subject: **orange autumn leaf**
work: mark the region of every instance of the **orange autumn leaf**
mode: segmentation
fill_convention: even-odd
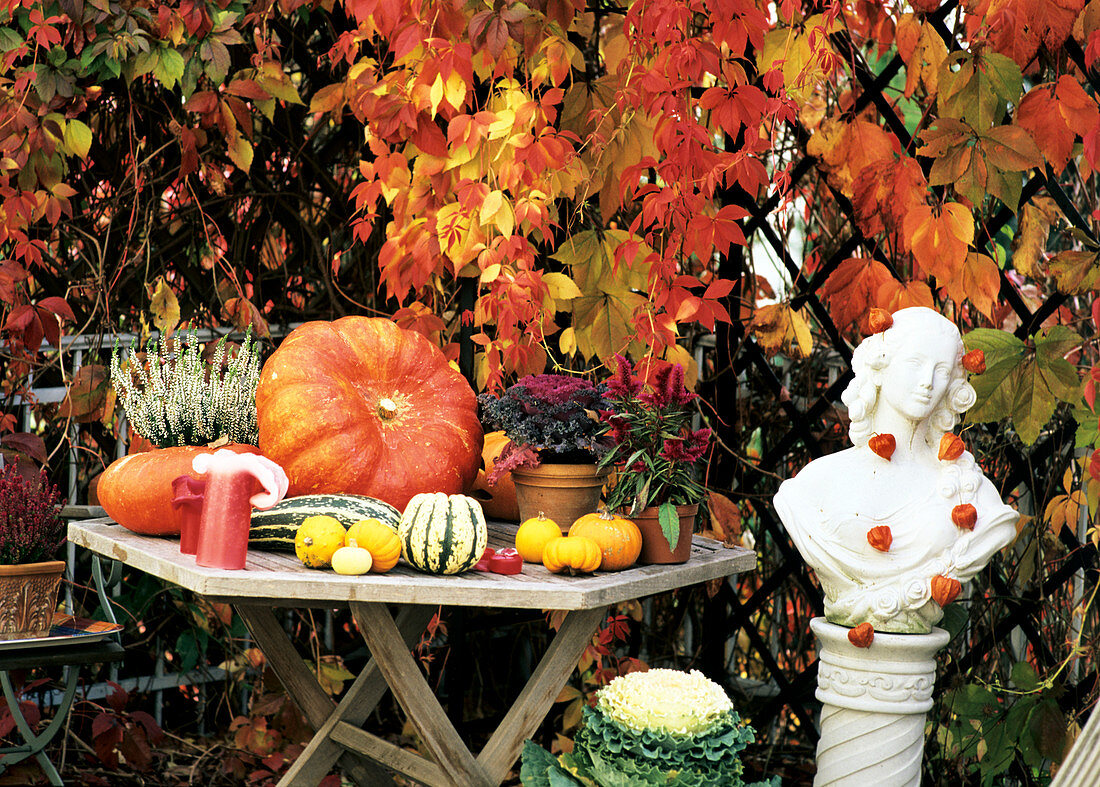
[[[897,44],[898,52],[906,66],[906,80],[904,94],[910,98],[921,83],[929,96],[935,96],[938,91],[939,74],[942,65],[948,55],[947,47],[942,38],[931,23],[919,20],[914,14],[905,14],[897,23]]]
[[[912,209],[905,219],[903,232],[916,262],[926,274],[947,280],[951,279],[966,260],[968,248],[974,237],[974,222],[970,211],[960,203],[949,202],[936,209],[930,206],[918,206]]]
[[[873,123],[857,119],[847,123],[834,117],[825,120],[807,143],[807,152],[818,159],[818,167],[827,175],[829,182],[848,196],[852,195],[852,183],[864,168],[876,162],[886,160],[893,161],[900,148],[895,137]]]
[[[952,278],[940,280],[947,294],[957,305],[968,299],[987,318],[992,319],[993,309],[997,302],[1000,289],[1000,272],[996,263],[987,255],[971,251],[966,256],[964,263]]]
[[[869,237],[884,231],[900,236],[904,219],[910,210],[926,203],[928,183],[917,160],[911,156],[891,157],[864,166],[852,184],[852,199],[856,220],[865,236]],[[907,247],[900,245],[899,251],[907,251]]]
[[[1075,79],[1068,75],[1062,75],[1057,82],[1036,85],[1022,99],[1017,114],[1016,123],[1028,131],[1055,172],[1061,174],[1074,152],[1074,145],[1078,137],[1084,139],[1100,125],[1100,108],[1095,97],[1089,95]]]
[[[892,278],[880,286],[876,294],[876,301],[885,309],[891,312],[895,312],[904,308],[919,306],[930,308],[934,307],[933,293],[927,283],[920,281],[901,282]]]
[[[845,260],[831,273],[820,291],[837,326],[843,329],[863,320],[872,306],[878,305],[878,292],[883,284],[894,280],[892,274],[882,263],[870,258],[850,258]]]

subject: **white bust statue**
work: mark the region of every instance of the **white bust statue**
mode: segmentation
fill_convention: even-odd
[[[854,379],[842,395],[851,419],[849,435],[854,447],[815,460],[782,484],[774,499],[776,511],[806,562],[814,569],[824,590],[826,620],[850,628],[869,621],[877,632],[928,633],[944,614],[933,596],[933,577],[966,582],[1015,537],[1018,514],[1004,503],[967,450],[954,459],[938,459],[940,441],[977,398],[961,363],[963,346],[957,327],[930,308],[916,307],[894,312],[892,326],[863,340],[853,353]],[[887,460],[867,444],[877,435],[892,435],[896,448]],[[952,513],[970,505],[977,511],[972,529],[956,524]],[[884,552],[883,535],[893,536]]]

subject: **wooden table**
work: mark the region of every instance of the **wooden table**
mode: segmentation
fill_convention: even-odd
[[[538,728],[605,616],[610,605],[754,569],[755,552],[695,536],[691,559],[682,565],[642,567],[578,577],[551,574],[541,566],[525,564],[522,574],[510,576],[473,572],[448,577],[423,574],[402,563],[388,574],[348,577],[306,568],[292,555],[250,551],[245,571],[198,568],[192,557],[179,554],[177,540],[139,536],[103,518],[69,523],[69,541],[210,598],[231,603],[245,621],[271,666],[317,733],[279,785],[316,785],[346,752],[342,766],[359,785],[394,785],[389,769],[423,784],[474,787],[500,784],[518,758],[523,742]],[[414,660],[410,650],[439,605],[568,610],[563,623],[523,690],[481,752],[475,756],[460,738]],[[272,607],[338,607],[349,606],[372,656],[337,705],[322,689],[275,616]],[[391,691],[418,733],[430,759],[399,747],[361,728],[387,690]],[[516,526],[491,522],[489,544],[496,548],[513,545]]]

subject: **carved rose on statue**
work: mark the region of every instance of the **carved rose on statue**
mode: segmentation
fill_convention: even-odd
[[[975,391],[967,380],[961,337],[955,325],[931,309],[919,307],[897,311],[888,327],[862,341],[853,354],[854,379],[841,397],[850,412],[852,448],[812,461],[794,477],[784,482],[774,500],[777,512],[805,560],[815,570],[825,593],[825,617],[834,624],[853,627],[867,622],[881,632],[928,633],[944,614],[936,598],[947,600],[945,579],[964,583],[981,570],[992,556],[1013,540],[1018,514],[1003,501],[953,430],[963,412],[975,403]],[[888,462],[881,461],[876,436],[891,435],[895,446]]]

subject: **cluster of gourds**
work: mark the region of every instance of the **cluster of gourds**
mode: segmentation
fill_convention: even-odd
[[[582,515],[570,527],[567,534],[563,535],[559,524],[541,514],[523,522],[516,533],[516,549],[526,562],[541,563],[552,573],[590,573],[596,570],[616,571],[628,568],[636,562],[641,552],[641,534],[634,522],[606,511]]]
[[[288,498],[270,509],[253,513],[249,547],[297,553],[307,566],[330,567],[341,573],[382,573],[394,567],[400,554],[411,566],[436,574],[453,574],[473,568],[483,556],[488,541],[482,504],[461,493],[476,486],[485,440],[497,454],[502,435],[484,435],[477,414],[476,396],[466,381],[427,338],[383,318],[349,317],[331,322],[309,322],[291,332],[264,365],[255,392],[260,453],[283,467],[289,480]],[[115,520],[139,533],[164,535],[180,533],[180,512],[172,507],[172,480],[189,471],[192,458],[208,448],[190,446],[155,450],[111,464],[100,483],[100,501]],[[517,534],[517,549],[527,562],[541,562],[552,572],[586,573],[596,569],[619,570],[636,562],[640,549],[640,533],[632,522],[606,513],[583,516],[563,535],[558,525],[544,518],[524,522]],[[490,500],[491,515],[514,519],[514,501]],[[256,446],[232,446],[236,451],[258,451]]]

